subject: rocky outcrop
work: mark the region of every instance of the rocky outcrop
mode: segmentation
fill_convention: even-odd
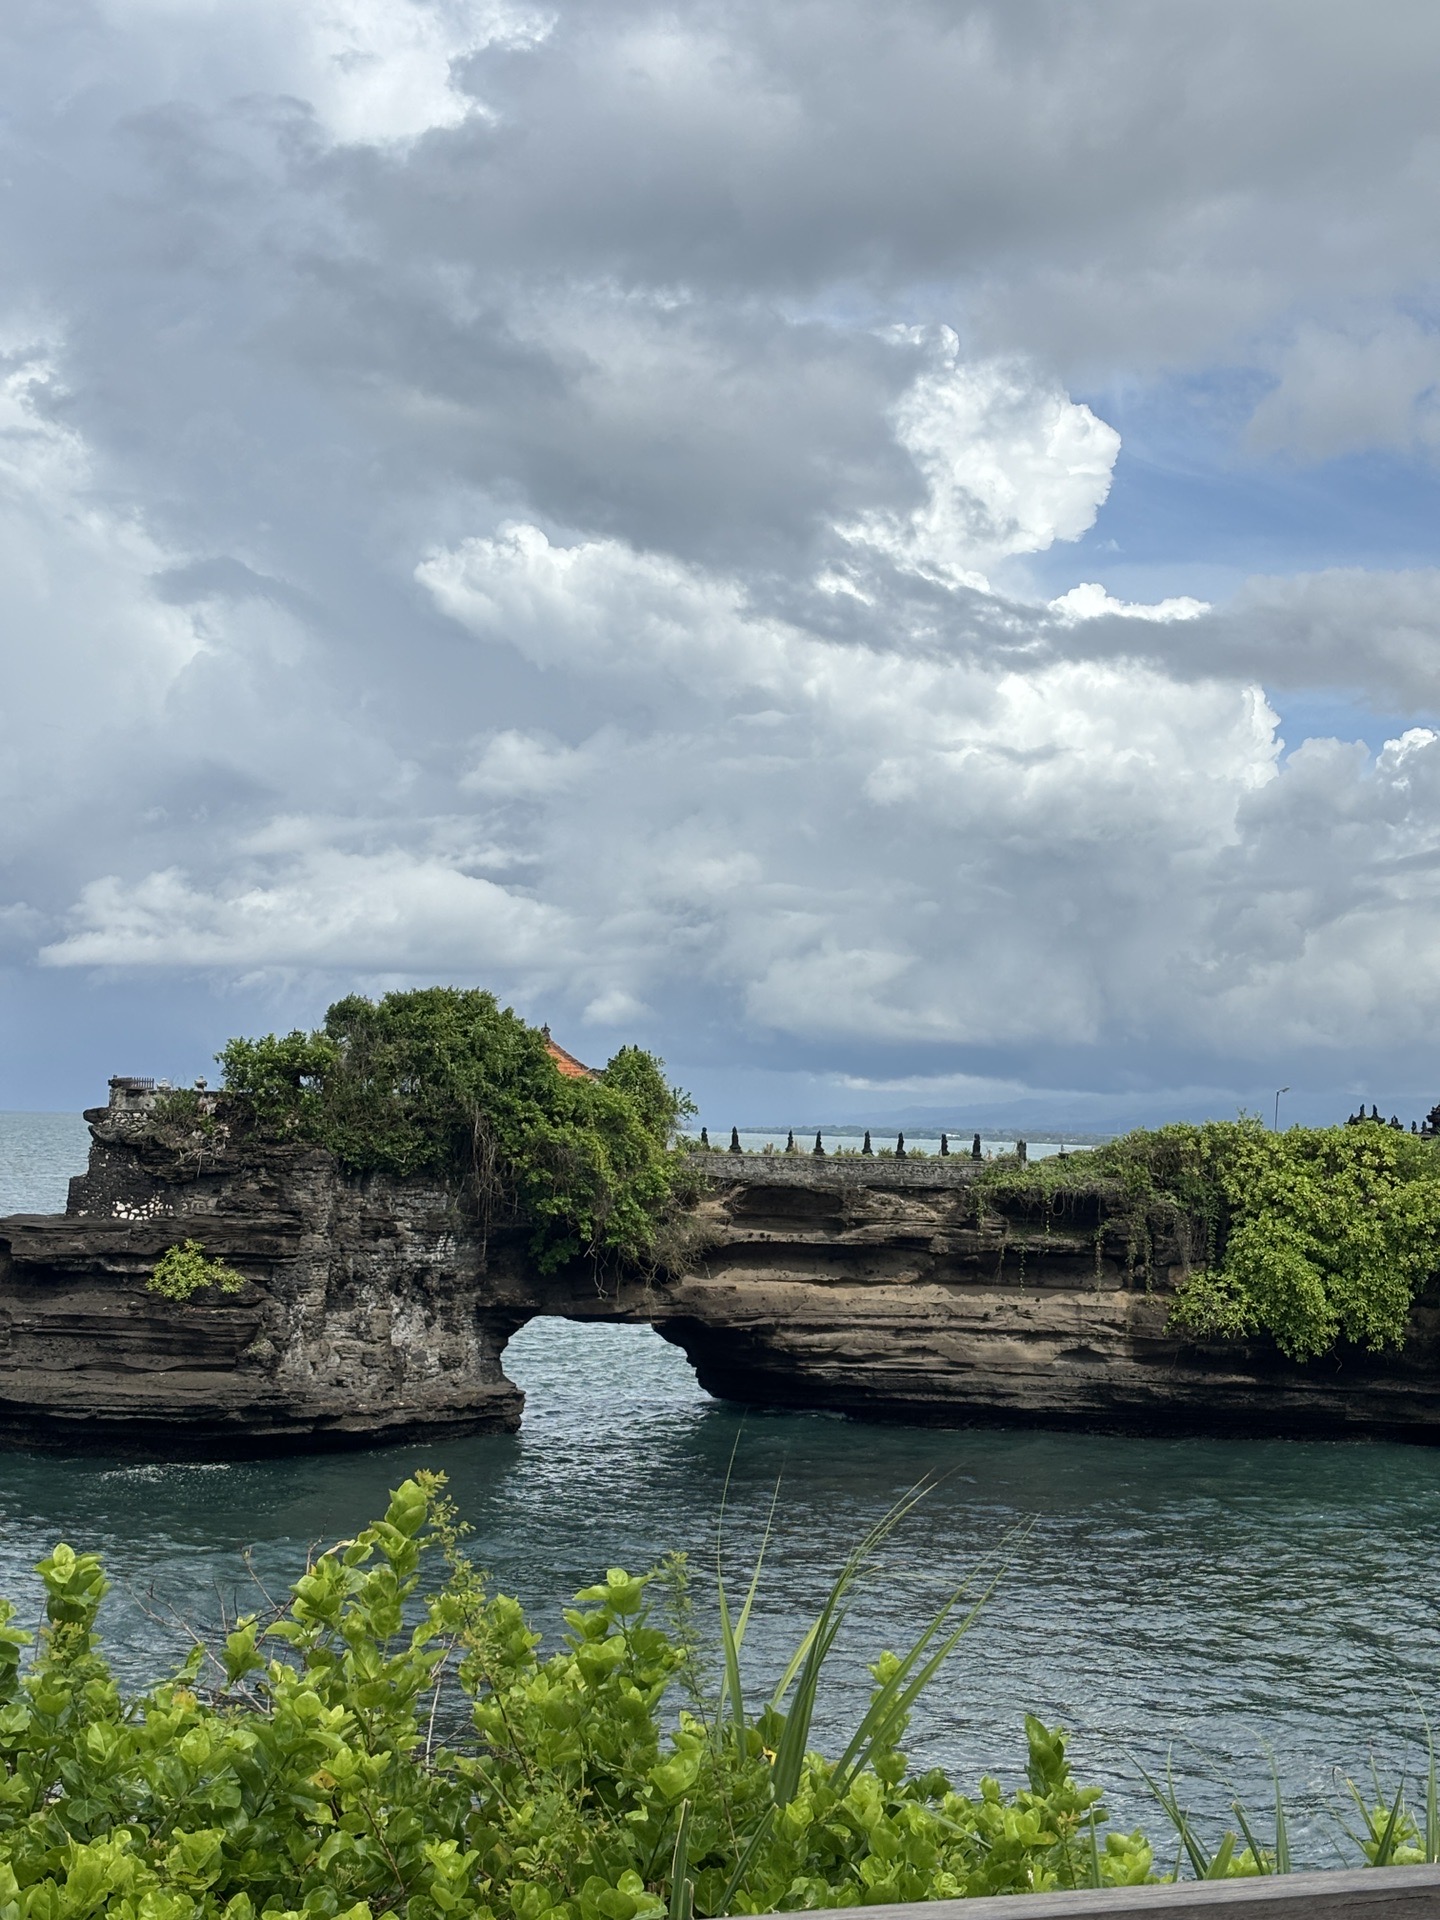
[[[0,1220],[0,1433],[31,1438],[65,1437],[174,1450],[266,1450],[302,1444],[347,1444],[517,1425],[523,1398],[501,1373],[498,1355],[516,1324],[486,1310],[494,1279],[514,1250],[503,1243],[487,1254],[443,1189],[416,1182],[346,1181],[329,1154],[310,1148],[273,1149],[242,1160],[197,1135],[179,1144],[143,1110],[121,1106],[87,1113],[94,1137],[89,1172],[72,1182],[67,1214]],[[235,1296],[210,1290],[181,1305],[157,1295],[145,1284],[165,1248],[188,1237],[236,1269],[247,1283]]]
[[[695,1251],[684,1277],[652,1282],[576,1266],[548,1277],[537,1272],[517,1223],[498,1219],[484,1232],[443,1186],[345,1175],[327,1152],[301,1146],[234,1153],[222,1128],[173,1126],[122,1083],[92,1122],[90,1170],[73,1182],[67,1214],[0,1220],[0,1434],[162,1451],[220,1453],[356,1444],[518,1427],[524,1398],[503,1374],[503,1347],[536,1314],[649,1323],[684,1349],[708,1392],[742,1402],[943,1425],[989,1422],[1161,1431],[1381,1434],[1440,1439],[1440,1306],[1422,1301],[1404,1354],[1290,1364],[1266,1342],[1194,1345],[1168,1329],[1168,1298],[1188,1259],[1186,1223],[1113,1216],[1104,1189],[1079,1193],[1057,1217],[1038,1198],[986,1196],[969,1161],[700,1155],[703,1191],[690,1223]],[[165,1248],[189,1237],[245,1277],[239,1294],[209,1290],[182,1304],[157,1296],[146,1284]]]
[[[1429,1297],[1417,1306],[1404,1353],[1290,1363],[1267,1340],[1197,1343],[1168,1328],[1170,1299],[1201,1236],[1156,1217],[1137,1238],[1132,1220],[1112,1215],[1103,1190],[1083,1195],[1060,1217],[1037,1203],[982,1199],[969,1162],[744,1157],[708,1156],[709,1191],[700,1208],[710,1243],[694,1275],[667,1295],[654,1324],[685,1348],[708,1392],[766,1406],[827,1408],[858,1416],[934,1424],[1005,1423],[1158,1432],[1360,1434],[1440,1441],[1440,1303]]]

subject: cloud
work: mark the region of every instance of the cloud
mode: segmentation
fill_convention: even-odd
[[[663,995],[680,943],[710,988],[738,1002],[746,1019],[787,1036],[952,1045],[1183,1042],[1214,1051],[1379,1044],[1387,1022],[1418,1036],[1436,1010],[1426,980],[1436,923],[1423,867],[1437,843],[1428,794],[1440,771],[1436,734],[1415,728],[1373,760],[1362,749],[1315,742],[1279,766],[1274,715],[1257,693],[1220,676],[1186,681],[1135,662],[1055,662],[1023,673],[843,644],[748,613],[738,587],[604,541],[559,548],[529,528],[429,560],[421,574],[449,611],[480,634],[645,702],[650,731],[567,755],[564,782],[517,780],[530,810],[510,822],[540,890],[616,945],[611,960],[647,998]],[[549,766],[551,750],[505,739],[511,761]]]
[[[1050,602],[1050,610],[1070,622],[1108,617],[1168,624],[1175,621],[1195,619],[1211,611],[1210,604],[1187,595],[1172,597],[1157,603],[1146,604],[1122,601],[1113,597],[1098,583],[1086,582],[1078,585]]]
[[[0,345],[0,644],[6,663],[0,916],[24,997],[85,977],[151,982],[158,1020],[207,979],[476,978],[565,1018],[789,1071],[1046,1087],[1129,1075],[1211,1087],[1282,1048],[1348,1064],[1417,1058],[1431,1024],[1439,577],[1407,538],[1317,573],[1310,550],[1225,545],[1213,527],[1308,526],[1314,497],[1283,460],[1433,452],[1433,114],[1440,46],[1417,8],[1061,2],[807,6],[493,5],[483,0],[91,0],[0,17],[0,218],[13,304]],[[1274,695],[1331,692],[1407,718],[1384,749],[1278,737]],[[1156,447],[1161,377],[1176,440]]]
[[[5,724],[0,751],[0,857],[23,865],[28,848],[45,845],[61,821],[73,820],[73,797],[105,787],[124,736],[147,729],[200,649],[202,639],[184,610],[163,604],[152,591],[151,577],[167,556],[138,511],[107,496],[84,436],[65,423],[53,342],[28,340],[17,331],[0,357],[0,635],[5,635]]]
[[[1282,577],[1257,576],[1245,582],[1227,603],[1213,607],[1186,597],[1150,606],[1121,603],[1092,583],[1073,589],[1049,605],[1062,621],[1050,638],[1068,656],[1142,659],[1184,678],[1253,675],[1278,692],[1305,689],[1345,692],[1380,712],[1440,713],[1440,569],[1379,570],[1348,568]]]
[[[1160,11],[1133,0],[1100,11],[1035,0],[939,7],[916,0],[880,26],[872,9],[845,1],[825,7],[663,10],[620,1],[558,12],[546,43],[520,65],[478,56],[466,71],[477,98],[499,102],[499,123],[465,123],[419,187],[423,242],[453,258],[601,282],[807,299],[824,289],[860,290],[859,305],[917,287],[930,313],[959,285],[987,350],[1081,357],[1116,353],[1145,366],[1222,353],[1236,337],[1293,316],[1296,299],[1413,292],[1430,284],[1427,145],[1439,58],[1410,0],[1358,21],[1341,7],[1187,1]],[[387,180],[370,209],[396,237],[417,183]]]
[[[344,144],[405,142],[431,130],[459,126],[478,104],[454,85],[455,66],[491,48],[509,52],[541,44],[553,25],[554,15],[544,8],[504,4],[504,0],[101,0],[95,11],[115,41],[164,52],[151,80],[163,73],[171,90],[221,103],[247,93],[268,93],[303,101],[329,139]]]
[[[1279,354],[1276,381],[1254,409],[1246,429],[1250,445],[1263,452],[1279,452],[1314,461],[1371,449],[1433,449],[1440,444],[1440,332],[1406,314],[1381,313],[1367,329],[1355,330],[1308,323],[1299,328]]]
[[[430,557],[420,572],[445,609],[485,639],[587,680],[602,702],[618,697],[632,718],[628,734],[596,735],[560,760],[548,743],[500,735],[481,764],[519,769],[508,794],[492,777],[486,830],[524,856],[538,889],[584,923],[635,992],[650,1000],[674,991],[679,958],[752,1021],[788,1034],[951,1043],[1098,1033],[1120,1013],[1117,986],[1133,1021],[1140,956],[1175,955],[1202,931],[1194,877],[1235,837],[1246,796],[1275,776],[1274,717],[1252,693],[1220,683],[1189,687],[1133,667],[1061,662],[1027,673],[837,641],[749,610],[738,584],[603,540],[558,546],[530,527]],[[1130,932],[1135,972],[1108,952],[1116,923],[1154,900],[1155,927]],[[1066,926],[1065,950],[1035,949],[1030,932],[1039,914]]]
[[[961,584],[985,588],[984,570],[1002,559],[1042,551],[1057,540],[1072,541],[1091,526],[1108,493],[1121,439],[1116,431],[1021,363],[965,363],[956,334],[946,327],[931,350],[931,362],[894,407],[896,439],[910,455],[926,484],[926,501],[908,515],[871,515],[842,532],[886,554],[901,566]]]
[[[475,763],[459,780],[462,793],[516,800],[554,796],[573,787],[586,774],[624,748],[619,736],[592,738],[583,749],[573,748],[514,729],[503,730],[482,743]],[[456,591],[452,570],[438,557],[425,571],[433,573],[436,595],[458,607],[470,605],[462,590]]]
[[[372,973],[538,969],[548,974],[565,966],[571,939],[563,913],[436,858],[392,850],[366,855],[320,847],[306,857],[282,863],[279,873],[206,891],[176,869],[153,873],[130,885],[111,875],[87,884],[73,913],[74,932],[41,950],[40,963],[49,966],[212,968],[242,973],[260,969],[338,969]]]

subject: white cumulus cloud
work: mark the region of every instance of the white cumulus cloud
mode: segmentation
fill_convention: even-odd
[[[562,968],[569,957],[570,933],[564,913],[434,857],[397,850],[360,854],[322,847],[260,875],[206,888],[175,869],[152,873],[131,884],[110,875],[87,884],[73,913],[74,931],[41,951],[43,965],[221,968],[242,973],[259,969],[352,969],[369,974],[439,969],[467,972],[536,967],[545,973]]]
[[[554,25],[553,11],[502,0],[100,0],[101,18],[120,36],[153,35],[165,48],[151,75],[182,95],[198,91],[223,107],[248,92],[304,102],[330,140],[350,145],[407,141],[430,130],[456,127],[475,111],[478,103],[455,84],[456,64],[490,47],[518,49],[540,44]]]
[[[902,566],[984,588],[984,571],[1002,559],[1043,551],[1057,541],[1073,541],[1089,528],[1108,494],[1121,438],[1115,430],[1023,363],[1012,361],[967,362],[954,331],[945,327],[932,345],[930,363],[894,409],[895,432],[925,483],[925,502],[908,514],[887,513],[865,516],[850,529],[851,537],[881,550]]]
[[[1211,610],[1209,603],[1190,596],[1174,596],[1155,603],[1129,602],[1117,599],[1098,583],[1084,581],[1049,603],[1050,610],[1069,622],[1110,617],[1166,623],[1195,619]]]

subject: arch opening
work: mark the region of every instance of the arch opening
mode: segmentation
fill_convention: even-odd
[[[647,1324],[537,1315],[525,1322],[508,1338],[499,1356],[506,1377],[525,1394],[522,1431],[537,1423],[591,1421],[601,1409],[607,1422],[640,1425],[685,1415],[710,1402],[684,1352]]]

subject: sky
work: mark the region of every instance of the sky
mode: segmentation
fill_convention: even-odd
[[[436,982],[485,986],[593,1063],[632,1041],[659,1051],[712,1126],[861,1122],[906,1114],[1098,1128],[1246,1109],[1336,1120],[1362,1098],[1411,1119],[1440,1099],[1440,130],[1440,27],[1420,0],[679,0],[9,0],[0,13],[0,1107],[58,1109],[100,1102],[110,1073],[203,1074],[228,1035],[314,1025],[338,994]]]

